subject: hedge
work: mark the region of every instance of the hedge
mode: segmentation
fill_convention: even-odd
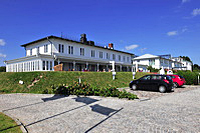
[[[136,72],[135,79],[138,79],[146,75],[150,74],[151,73],[143,72]]]
[[[177,74],[183,76],[184,77],[186,81],[186,85],[197,85],[198,83],[198,73],[189,71],[177,71]]]

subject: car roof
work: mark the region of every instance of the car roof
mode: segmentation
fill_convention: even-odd
[[[152,76],[156,75],[157,76],[168,76],[170,75],[160,74],[148,74],[149,76],[153,75]],[[147,76],[146,74],[145,76]]]
[[[172,74],[168,74],[166,75],[173,76],[178,76],[180,75]]]

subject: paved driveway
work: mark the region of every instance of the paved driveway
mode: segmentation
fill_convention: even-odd
[[[30,133],[51,133],[77,132],[75,133],[84,132],[112,132],[116,133],[121,132],[127,133],[128,132],[177,132],[200,132],[200,87],[192,90],[186,91],[179,93],[172,93],[145,101],[133,100],[135,101],[130,101],[122,99],[113,98],[91,97],[78,97],[74,96],[64,97],[51,95],[19,94],[4,94],[0,95],[0,111],[6,114],[19,119]]]

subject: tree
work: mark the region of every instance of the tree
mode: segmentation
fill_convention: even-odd
[[[1,66],[0,68],[0,72],[6,72],[6,67],[5,66]]]
[[[194,64],[193,67],[194,70],[200,70],[200,66],[198,64]]]
[[[183,60],[187,61],[192,62],[190,58],[187,56],[181,56],[179,57],[183,58]]]
[[[147,69],[151,71],[149,72],[159,72],[160,69],[156,69],[151,66],[148,66]]]

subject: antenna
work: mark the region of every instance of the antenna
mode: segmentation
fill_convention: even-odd
[[[61,32],[61,38],[63,38],[63,32]]]

